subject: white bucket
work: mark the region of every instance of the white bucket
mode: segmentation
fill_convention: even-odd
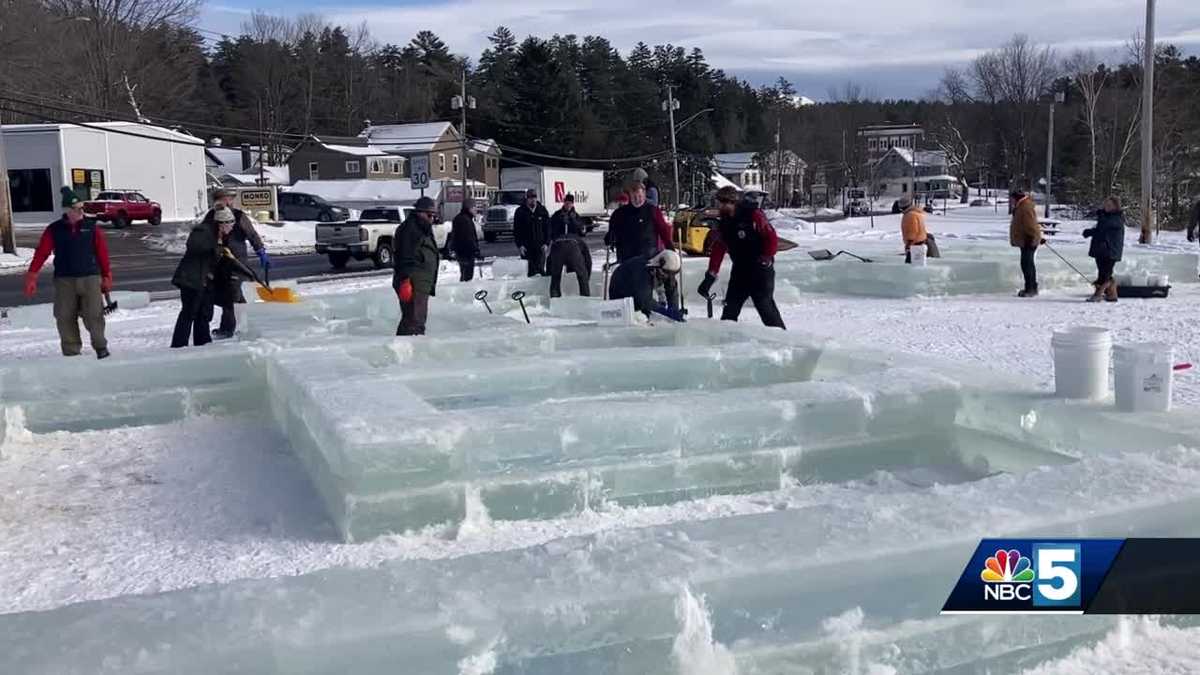
[[[925,245],[915,245],[910,247],[909,252],[911,256],[911,264],[915,266],[924,267],[927,265],[927,250]]]
[[[1117,410],[1131,412],[1159,412],[1169,410],[1171,405],[1173,370],[1173,347],[1163,343],[1142,343],[1114,346],[1114,385]]]
[[[1052,340],[1055,374],[1056,395],[1063,398],[1080,399],[1102,399],[1108,395],[1108,379],[1112,342],[1108,329],[1096,327],[1077,326],[1054,332]]]

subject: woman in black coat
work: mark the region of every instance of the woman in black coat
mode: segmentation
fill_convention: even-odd
[[[1113,302],[1117,301],[1117,285],[1113,277],[1113,272],[1116,262],[1121,260],[1125,235],[1125,221],[1119,198],[1115,196],[1110,196],[1104,201],[1102,210],[1097,212],[1097,223],[1096,227],[1083,230],[1083,236],[1092,238],[1089,249],[1089,255],[1095,259],[1098,272],[1094,294],[1088,298],[1088,302],[1098,302],[1102,299]]]

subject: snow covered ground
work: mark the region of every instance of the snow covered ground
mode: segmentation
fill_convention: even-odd
[[[771,512],[812,505],[878,498],[878,518],[901,503],[921,503],[925,492],[886,476],[832,485],[793,485],[783,490],[646,507],[610,506],[552,520],[476,522],[457,529],[437,528],[350,545],[338,542],[308,479],[283,436],[256,417],[199,417],[161,425],[75,433],[11,434],[0,458],[0,586],[0,614],[58,607],[80,601],[155,592],[239,579],[290,576],[336,567],[368,568],[392,560],[449,559],[474,553],[538,546],[567,537]],[[1051,291],[1032,301],[997,295],[889,299],[803,293],[781,307],[789,327],[868,347],[911,354],[910,368],[947,360],[1020,378],[1048,390],[1053,385],[1050,334],[1060,326],[1086,324],[1111,328],[1115,342],[1163,341],[1175,345],[1177,362],[1200,359],[1193,345],[1200,336],[1200,284],[1177,284],[1169,299],[1085,304],[1079,292]],[[1104,672],[1186,673],[1198,670],[1200,630],[1140,620],[1126,623],[1107,637],[1029,671],[1040,675]],[[782,212],[773,218],[782,235],[800,245],[780,260],[837,242],[899,249],[899,215],[856,219],[814,226]],[[1185,490],[1198,468],[1193,453],[1108,459],[1089,469],[1088,485],[1102,477],[1122,486],[1144,481]],[[165,351],[178,303],[170,300],[109,318],[110,349],[115,353]],[[928,217],[944,253],[958,241],[1007,244],[1007,218],[976,207]],[[54,328],[16,330],[0,319],[0,362],[56,355],[58,348]],[[382,278],[345,280],[301,287],[301,294],[328,291],[347,293],[388,285]],[[1200,375],[1181,374],[1174,385],[1177,407],[1200,406]],[[1076,250],[1087,244],[1078,234],[1086,223],[1068,223],[1052,239],[1053,246]],[[1164,234],[1152,251],[1195,251],[1180,235]],[[860,672],[903,672],[863,661]],[[730,675],[724,666],[680,672]],[[975,503],[977,496],[970,487],[961,489],[963,504]],[[754,308],[746,307],[742,320],[755,321]],[[1130,230],[1128,246],[1136,247],[1136,232]],[[704,644],[713,648],[711,626]]]
[[[276,223],[256,223],[256,228],[270,254],[277,255],[306,254],[315,252],[315,222],[299,221],[287,221]],[[187,236],[194,223],[188,222],[169,226],[165,222],[160,231],[146,236],[142,239],[148,247],[176,254],[182,254],[185,249]]]
[[[18,247],[15,254],[10,254],[0,253],[0,275],[22,273],[28,269],[29,263],[34,253],[33,249]]]

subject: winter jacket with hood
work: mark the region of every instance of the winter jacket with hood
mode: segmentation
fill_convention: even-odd
[[[1083,236],[1092,238],[1089,248],[1089,256],[1098,259],[1102,258],[1120,261],[1122,257],[1125,234],[1125,219],[1122,211],[1110,212],[1101,209],[1097,214],[1097,223],[1096,227],[1083,230]]]
[[[398,290],[406,279],[411,281],[414,293],[420,293],[432,296],[435,294],[440,259],[434,234],[431,226],[423,224],[413,211],[396,229],[394,235],[394,264],[393,287]]]
[[[200,221],[191,231],[187,240],[184,256],[180,261],[174,274],[172,282],[177,288],[200,291],[207,287],[212,281],[219,260],[217,226],[212,222]]]
[[[1019,248],[1036,248],[1040,244],[1042,237],[1042,229],[1037,215],[1035,203],[1031,197],[1025,196],[1018,202],[1013,211],[1010,224],[1010,245]]]

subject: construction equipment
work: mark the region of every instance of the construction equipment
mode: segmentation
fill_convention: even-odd
[[[872,259],[867,258],[842,250],[835,254],[831,251],[827,249],[816,250],[808,251],[808,255],[813,259],[817,261],[829,261],[834,259],[843,254],[851,257],[865,263],[873,263]]]
[[[105,305],[102,311],[103,315],[110,315],[118,309],[118,302],[112,300],[109,292],[104,292],[103,294],[105,301]]]
[[[680,209],[675,215],[673,224],[674,238],[679,244],[679,248],[685,253],[695,256],[706,256],[710,254],[713,243],[716,237],[715,231],[720,219],[719,209],[713,207]]]
[[[292,288],[282,287],[273,289],[269,285],[269,276],[266,283],[252,270],[238,259],[228,247],[220,246],[220,255],[230,260],[242,271],[260,286],[257,290],[258,297],[264,302],[295,303],[301,300]]]

